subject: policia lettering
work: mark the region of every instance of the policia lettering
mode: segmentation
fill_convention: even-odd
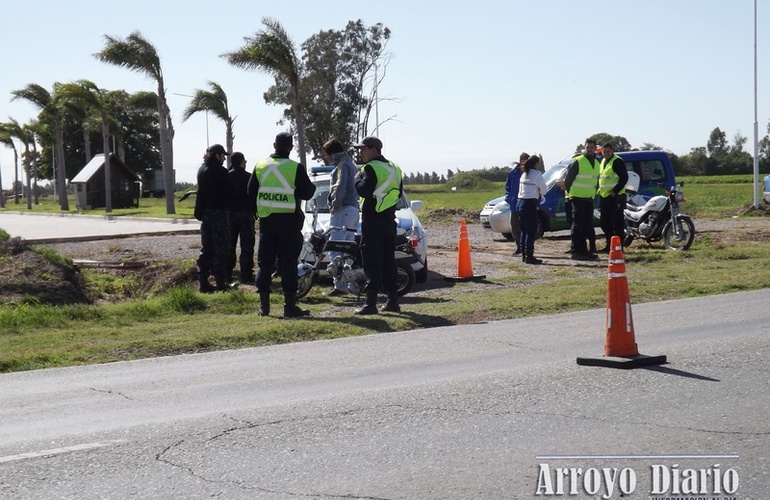
[[[377,186],[374,192],[376,203],[375,210],[380,213],[396,205],[400,195],[400,181],[402,177],[401,169],[394,163],[389,161],[385,162],[377,160],[373,160],[367,164],[374,170],[377,180]]]
[[[254,174],[257,178],[260,186],[257,199],[257,213],[260,218],[266,217],[274,213],[293,213],[296,209],[295,186],[288,179],[295,179],[298,163],[292,160],[283,158],[269,158],[260,161],[254,168]]]

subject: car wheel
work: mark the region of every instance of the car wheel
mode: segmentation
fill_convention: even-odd
[[[409,292],[413,288],[415,281],[415,273],[410,264],[401,259],[396,261],[398,274],[397,281],[397,295],[402,296]]]
[[[502,236],[508,240],[508,241],[512,241],[514,239],[512,233],[502,233]]]

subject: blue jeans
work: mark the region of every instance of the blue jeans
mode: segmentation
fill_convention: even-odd
[[[339,227],[344,227],[357,230],[359,221],[359,211],[357,205],[347,205],[339,208],[331,215],[330,222],[330,226]],[[330,234],[330,240],[335,241],[353,241],[355,238],[355,233],[352,231],[335,231]],[[347,293],[347,288],[346,284],[340,281],[335,276],[334,281],[334,288]],[[340,254],[338,252],[330,252],[330,259],[333,259]]]
[[[519,215],[522,241],[521,245],[525,256],[527,255],[532,256],[534,252],[534,244],[537,233],[537,209],[539,201],[536,199],[519,199],[517,205],[517,211]]]

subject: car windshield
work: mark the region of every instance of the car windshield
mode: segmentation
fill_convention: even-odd
[[[562,176],[566,168],[568,167],[568,163],[563,162],[552,166],[547,169],[543,176],[545,182],[548,189],[550,189]]]
[[[316,189],[314,197],[305,203],[305,213],[313,213],[317,209],[318,213],[329,213],[328,197],[330,190],[330,183],[328,179],[324,180],[319,180],[314,182]]]

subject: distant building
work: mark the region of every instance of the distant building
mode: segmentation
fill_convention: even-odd
[[[74,187],[76,198],[76,207],[85,209],[106,208],[104,154],[97,154],[92,159],[70,182]],[[120,159],[117,155],[111,153],[110,158],[111,182],[111,196],[112,208],[130,208],[139,206],[140,178],[129,168]]]

